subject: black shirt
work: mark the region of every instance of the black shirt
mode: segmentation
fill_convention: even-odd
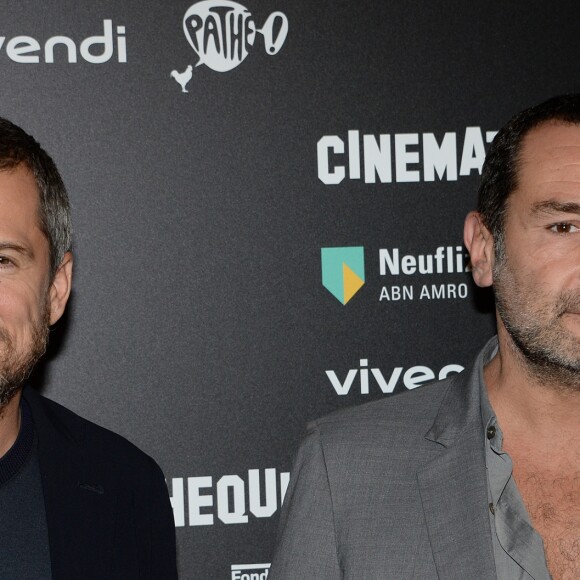
[[[37,453],[37,443],[33,420],[27,403],[22,399],[21,408],[21,427],[16,441],[6,454],[0,458],[0,580],[47,580],[51,578],[51,565],[43,493]]]

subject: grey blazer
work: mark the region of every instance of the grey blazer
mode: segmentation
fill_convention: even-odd
[[[413,391],[332,414],[309,425],[307,435],[297,454],[282,512],[277,546],[268,580],[332,580],[414,579],[475,580],[496,578],[489,514],[483,426],[481,416],[478,374],[496,344],[491,340],[482,351],[471,370]]]

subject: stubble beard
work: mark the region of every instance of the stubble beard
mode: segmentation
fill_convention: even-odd
[[[22,387],[38,361],[45,352],[48,341],[50,318],[50,309],[47,301],[38,320],[32,327],[29,348],[24,352],[18,352],[15,346],[13,338],[5,328],[0,327],[0,416],[8,404]]]
[[[580,340],[562,324],[562,316],[569,312],[580,312],[580,294],[576,291],[566,291],[554,297],[542,292],[540,287],[524,275],[521,285],[517,283],[507,257],[500,252],[494,265],[493,274],[496,305],[499,316],[513,344],[513,348],[517,358],[524,364],[526,371],[543,384],[552,386],[570,392],[580,393]]]

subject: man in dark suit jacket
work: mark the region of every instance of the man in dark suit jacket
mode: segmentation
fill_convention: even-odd
[[[580,281],[580,94],[555,98],[518,114],[496,136],[484,165],[477,212],[468,214],[463,238],[470,253],[474,281],[481,287],[494,285],[498,336],[486,344],[470,371],[414,391],[331,415],[313,423],[297,456],[281,516],[278,544],[270,571],[270,580],[393,579],[440,579],[561,580],[580,578]]]
[[[49,329],[63,314],[71,289],[72,268],[70,210],[66,191],[54,162],[32,137],[7,120],[0,119],[0,514],[0,579],[169,579],[176,578],[175,535],[172,512],[163,474],[154,461],[126,440],[81,418],[23,385],[35,364],[45,351]]]

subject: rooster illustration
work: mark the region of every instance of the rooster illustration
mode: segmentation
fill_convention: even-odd
[[[184,72],[180,72],[174,69],[171,73],[170,76],[175,79],[177,83],[181,86],[183,93],[188,93],[186,86],[192,78],[192,65],[188,65]]]

